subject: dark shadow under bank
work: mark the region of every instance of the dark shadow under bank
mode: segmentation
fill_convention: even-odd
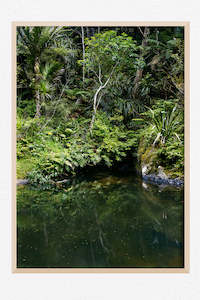
[[[98,172],[103,172],[105,171],[110,173],[114,175],[121,176],[131,175],[139,177],[145,182],[155,185],[162,186],[171,186],[183,188],[184,186],[184,180],[177,178],[171,179],[173,178],[163,178],[158,175],[154,174],[142,175],[142,173],[138,165],[138,163],[136,155],[133,157],[132,153],[128,153],[126,157],[121,161],[117,162],[116,160],[111,167],[106,166],[105,164],[101,164],[101,163],[95,166],[87,166],[81,169],[79,169],[78,173],[78,177],[84,179],[84,176],[92,176]]]
[[[165,187],[166,186],[184,187],[184,181],[178,178],[173,179],[169,178],[163,178],[160,176],[155,174],[151,174],[143,175],[137,161],[137,155],[133,155],[131,151],[129,151],[122,161],[114,161],[112,166],[109,167],[103,163],[100,163],[96,165],[83,167],[84,168],[77,168],[76,175],[69,177],[64,176],[57,181],[56,180],[52,186],[56,184],[56,187],[61,187],[64,185],[70,185],[83,180],[87,177],[88,178],[95,176],[95,174],[104,172],[112,174],[115,176],[122,176],[130,175],[140,177],[143,181],[151,184]],[[28,179],[17,179],[17,185],[24,185],[30,183]],[[38,187],[39,189],[39,184]]]

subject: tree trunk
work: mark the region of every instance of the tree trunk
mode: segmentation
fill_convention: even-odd
[[[138,89],[140,81],[141,81],[143,73],[143,69],[141,68],[136,71],[136,74],[133,85],[134,85],[133,90],[133,98],[135,98],[137,94]],[[145,27],[144,31],[143,33],[140,28],[140,32],[141,30],[143,37],[142,44],[143,49],[146,46],[147,46],[147,42],[148,36],[150,32],[148,27]],[[144,51],[142,48],[140,55],[140,60],[143,56],[143,53]]]
[[[36,57],[34,68],[35,76],[35,93],[36,109],[36,113],[35,117],[38,117],[38,119],[41,115],[40,111],[41,107],[40,94],[39,87],[39,83],[41,78],[40,77],[40,64],[39,59],[40,58]]]
[[[85,50],[84,35],[84,28],[82,25],[81,29],[82,35],[82,43],[83,57],[83,76],[82,74],[83,78],[83,83],[84,85],[85,77],[85,63],[84,65],[85,61]]]
[[[97,90],[94,96],[93,105],[93,113],[90,125],[90,133],[92,133],[92,129],[94,124],[95,119],[97,110],[97,104],[99,104],[99,100],[97,103],[97,98],[99,93],[104,87],[101,85]]]
[[[38,118],[41,116],[40,109],[41,109],[40,96],[39,90],[36,90],[36,96],[35,94],[36,100],[36,113],[35,117],[39,117]]]
[[[92,130],[94,123],[96,115],[97,109],[100,103],[101,97],[101,95],[98,100],[98,96],[101,90],[102,90],[106,87],[110,80],[115,69],[118,64],[118,61],[113,68],[108,78],[104,84],[102,83],[102,79],[101,68],[99,64],[99,73],[98,77],[100,85],[96,92],[94,96],[93,105],[93,114],[92,119],[90,125],[90,133],[92,133]]]

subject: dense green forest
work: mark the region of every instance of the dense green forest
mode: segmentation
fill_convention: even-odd
[[[133,164],[142,175],[151,174],[158,174],[161,170],[169,178],[176,178],[183,179],[184,173],[184,27],[36,27],[21,27],[17,28],[17,177],[21,179],[26,178],[33,184],[48,186],[76,176],[83,170],[96,166],[106,167],[110,168],[128,158],[130,164]]]

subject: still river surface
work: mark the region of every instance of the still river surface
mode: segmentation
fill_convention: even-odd
[[[88,267],[92,268],[105,267],[117,268],[124,267],[156,267],[184,267],[184,261],[183,248],[184,244],[183,233],[183,217],[184,197],[183,189],[172,187],[159,187],[145,183],[135,175],[122,175],[105,172],[98,172],[90,175],[82,180],[77,181],[59,191],[43,191],[35,189],[28,185],[18,187],[17,196],[17,237],[18,241],[17,254],[17,262],[18,268],[56,268],[69,267],[80,268]]]

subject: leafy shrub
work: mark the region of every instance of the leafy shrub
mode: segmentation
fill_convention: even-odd
[[[114,161],[118,161],[125,157],[127,152],[133,148],[137,142],[133,131],[127,131],[124,125],[118,126],[113,126],[113,117],[110,121],[105,113],[98,113],[94,126],[93,132],[93,136],[90,135],[88,129],[90,120],[82,118],[71,120],[67,123],[56,130],[51,130],[47,129],[40,134],[37,138],[31,151],[32,156],[37,157],[37,164],[29,175],[31,182],[35,182],[43,184],[51,180],[57,180],[64,177],[75,175],[79,169],[88,166],[93,166],[101,163],[111,167]]]
[[[159,100],[153,107],[143,114],[144,119],[146,124],[144,126],[140,131],[139,135],[140,139],[140,144],[138,150],[139,159],[140,161],[144,159],[144,155],[149,148],[155,157],[153,158],[157,165],[161,164],[167,170],[183,175],[184,167],[184,131],[183,112],[181,108],[180,109],[176,100],[167,101]]]

